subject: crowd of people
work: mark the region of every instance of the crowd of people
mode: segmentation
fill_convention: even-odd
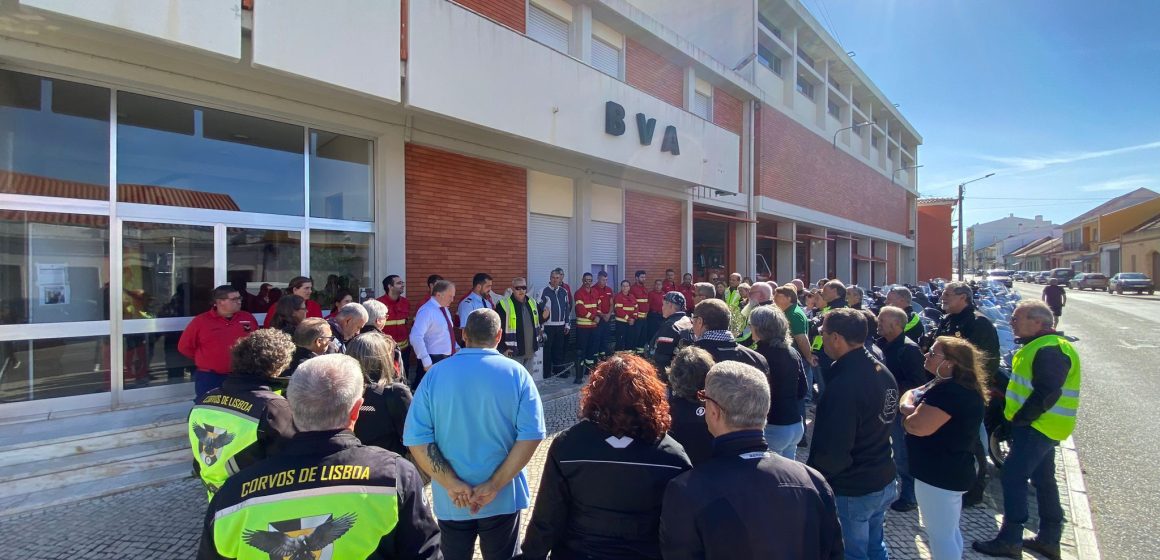
[[[432,274],[425,299],[412,310],[400,276],[387,276],[378,300],[337,302],[325,319],[311,301],[310,278],[300,277],[270,308],[262,329],[233,285],[215,288],[213,309],[192,319],[178,345],[195,363],[196,402],[188,420],[195,469],[210,498],[198,557],[471,558],[477,543],[485,559],[889,558],[884,529],[886,511],[920,510],[933,559],[962,558],[961,510],[980,499],[987,469],[983,415],[997,407],[1012,426],[1012,447],[1002,472],[1005,517],[997,538],[972,544],[982,554],[1018,558],[1024,548],[1058,559],[1063,518],[1054,477],[1054,445],[1071,434],[1079,401],[1080,359],[1069,342],[1054,331],[1055,313],[1042,301],[1021,302],[1010,322],[1023,347],[1014,357],[1007,387],[997,387],[999,360],[996,327],[974,308],[970,285],[950,282],[938,298],[945,315],[929,333],[911,307],[912,291],[895,285],[881,299],[836,280],[823,279],[811,290],[800,279],[781,285],[731,275],[722,287],[668,271],[647,290],[647,271],[639,271],[614,294],[605,273],[582,275],[582,286],[573,293],[557,268],[540,294],[531,296],[526,278],[514,278],[502,296],[494,291],[491,275],[480,272],[453,314],[456,284]],[[577,423],[552,439],[526,535],[520,540],[521,516],[532,500],[525,468],[547,433],[532,360],[543,349],[543,376],[570,376],[582,386]],[[1040,523],[1037,537],[1023,540],[1029,481],[1036,486]],[[805,428],[810,407],[814,412],[810,439]],[[804,463],[795,460],[803,446],[810,450]],[[423,497],[426,484],[432,485],[432,505]]]

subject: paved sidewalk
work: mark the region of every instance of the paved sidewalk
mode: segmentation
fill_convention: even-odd
[[[187,479],[159,486],[139,489],[95,500],[0,519],[0,548],[6,557],[34,560],[79,559],[189,559],[195,556],[205,507],[204,494],[198,481]],[[1066,445],[1056,471],[1062,493],[1065,488],[1073,490],[1063,496],[1068,523],[1064,533],[1064,557],[1069,559],[1098,560],[1082,479],[1073,449],[1069,459]],[[546,422],[550,436],[542,444],[527,467],[534,500],[549,445],[556,434],[576,422],[579,396],[564,380],[542,382],[542,393],[557,397],[545,403]],[[930,558],[918,511],[902,514],[888,512],[886,534],[892,558],[898,560]],[[985,504],[964,511],[963,528],[967,559],[988,558],[970,551],[970,541],[989,538],[996,534],[1000,518],[1001,494],[997,480],[992,479]],[[1032,499],[1033,519],[1029,526],[1035,528],[1034,503]],[[522,516],[525,527],[531,511]],[[1024,558],[1038,557],[1025,552]],[[1081,512],[1073,512],[1073,506],[1078,506]]]

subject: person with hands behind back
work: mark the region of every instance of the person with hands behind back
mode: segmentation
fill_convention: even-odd
[[[467,347],[431,367],[414,396],[404,427],[403,443],[409,447],[418,466],[433,478],[434,509],[441,531],[444,557],[449,560],[471,560],[477,536],[484,560],[512,558],[517,553],[521,511],[529,506],[530,492],[524,469],[546,433],[540,396],[530,373],[517,362],[504,356],[495,349],[504,334],[498,313],[490,309],[477,309],[468,316],[463,332]]]

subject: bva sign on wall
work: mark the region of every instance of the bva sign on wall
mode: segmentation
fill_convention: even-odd
[[[625,109],[619,104],[613,101],[607,101],[605,112],[605,133],[615,136],[621,136],[626,132],[625,116]],[[656,118],[647,118],[644,113],[636,113],[636,121],[640,144],[646,146],[651,145],[656,125]],[[669,153],[675,156],[680,154],[676,126],[669,125],[665,129],[660,150]]]

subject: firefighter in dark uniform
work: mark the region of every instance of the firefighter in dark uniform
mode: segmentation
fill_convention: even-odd
[[[990,319],[977,310],[973,302],[973,291],[968,284],[961,282],[951,282],[945,286],[940,297],[940,302],[944,312],[935,331],[927,334],[922,345],[924,352],[932,346],[935,339],[940,336],[949,336],[968,340],[985,355],[984,368],[987,374],[988,388],[996,383],[1000,360],[1000,349],[997,331]],[[985,434],[981,434],[980,439],[974,451],[978,467],[976,481],[973,487],[963,496],[963,506],[971,506],[982,502],[986,482],[986,456],[982,441]]]
[[[376,447],[364,446],[352,433],[362,403],[363,379],[358,362],[349,356],[335,354],[317,357],[305,362],[290,380],[288,395],[299,431],[280,454],[230,477],[211,502],[205,518],[198,559],[334,558],[441,559],[438,526],[424,500],[422,480],[415,467],[395,453]]]
[[[289,403],[274,389],[275,379],[290,363],[295,347],[290,337],[277,329],[262,329],[239,340],[231,350],[231,372],[220,388],[212,390],[198,399],[188,417],[188,432],[194,458],[194,469],[203,481],[210,499],[227,478],[240,470],[265,458],[295,433]]]
[[[648,355],[656,367],[659,374],[665,379],[665,369],[671,364],[673,356],[677,351],[693,342],[693,334],[691,318],[685,313],[686,303],[684,295],[677,291],[670,291],[663,296],[662,313],[664,321],[653,337],[648,347]]]

